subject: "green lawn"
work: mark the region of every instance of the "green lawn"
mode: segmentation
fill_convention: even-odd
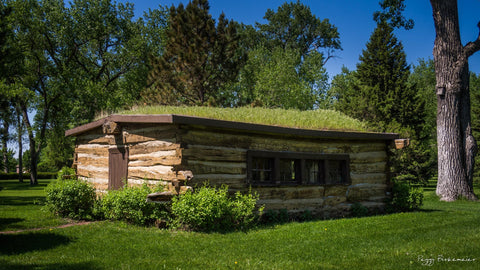
[[[422,211],[372,217],[292,223],[261,228],[247,232],[237,232],[228,234],[179,232],[132,226],[116,222],[98,222],[86,225],[11,234],[0,234],[0,269],[423,269],[480,269],[480,203],[463,201],[451,203],[437,202],[432,189],[426,189],[426,201]],[[30,228],[35,226],[46,227],[65,222],[40,211],[43,194],[40,187],[31,188],[26,184],[20,185],[10,181],[0,181],[0,213],[1,231]]]

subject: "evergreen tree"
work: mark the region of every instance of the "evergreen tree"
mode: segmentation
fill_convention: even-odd
[[[431,144],[431,133],[425,130],[425,99],[420,98],[415,84],[409,83],[410,69],[406,62],[406,58],[402,45],[393,34],[393,28],[386,21],[378,23],[360,58],[360,62],[357,66],[357,70],[352,72],[345,69],[333,79],[331,93],[337,100],[334,107],[350,116],[367,121],[379,131],[400,133],[402,137],[411,139],[409,147],[393,152],[392,169],[396,179],[412,182],[427,182],[434,172],[435,153]]]
[[[377,125],[380,131],[386,131],[389,127],[406,127],[416,129],[417,133],[423,121],[423,111],[424,105],[419,103],[416,90],[408,85],[407,81],[410,74],[410,68],[407,64],[403,46],[393,34],[393,28],[385,22],[380,22],[377,26],[360,57],[360,62],[357,66],[356,76],[360,85],[359,89],[360,95],[366,104],[359,110],[356,108],[351,108],[353,113],[357,118],[361,118]]]
[[[193,0],[185,7],[181,4],[177,7],[171,6],[170,11],[170,20],[168,29],[166,34],[167,40],[164,54],[153,61],[153,66],[149,78],[151,87],[142,93],[146,103],[199,105],[209,103],[217,104],[222,103],[220,90],[224,84],[236,79],[244,57],[239,52],[239,38],[237,34],[237,23],[227,20],[222,12],[216,24],[209,12],[209,5],[207,0]]]
[[[472,117],[471,121],[472,127],[472,131],[474,138],[478,141],[480,138],[480,74],[471,73],[470,78],[470,89],[471,99]],[[477,155],[475,158],[474,181],[479,182],[480,176],[480,155]]]

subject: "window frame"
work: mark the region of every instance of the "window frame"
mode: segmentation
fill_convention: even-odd
[[[346,185],[351,184],[350,175],[350,158],[348,154],[325,154],[306,152],[274,151],[254,150],[247,150],[247,184],[254,186],[323,186]],[[271,176],[269,181],[262,181],[253,179],[253,158],[263,158],[272,160],[271,164],[273,164]],[[280,181],[280,172],[281,168],[280,163],[280,159],[291,160],[298,163],[294,165],[295,169],[295,177],[294,181]],[[306,164],[308,160],[323,162],[322,175],[318,175],[318,180],[314,183],[308,183],[306,178],[308,174]],[[341,182],[331,183],[328,178],[329,169],[328,162],[330,161],[340,161],[342,173],[341,179],[345,179]],[[320,162],[318,166],[320,169]]]

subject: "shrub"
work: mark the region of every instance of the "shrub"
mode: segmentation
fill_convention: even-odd
[[[286,209],[282,209],[276,210],[270,209],[264,212],[261,218],[262,223],[267,224],[280,224],[285,223],[289,221],[289,217],[288,210]]]
[[[76,174],[74,169],[69,167],[64,166],[57,174],[57,180],[62,180],[67,178],[70,179],[74,179],[76,178],[75,174]]]
[[[352,204],[350,210],[353,217],[363,217],[368,215],[368,208],[367,208],[360,203],[358,202],[356,202]]]
[[[95,191],[93,187],[86,182],[77,180],[58,180],[49,184],[46,188],[46,205],[47,209],[60,216],[75,219],[92,219],[92,211],[95,200]]]
[[[396,212],[404,212],[416,210],[420,208],[423,204],[423,189],[415,187],[410,186],[407,182],[401,181],[393,181],[392,196],[387,203],[387,212],[393,213]]]
[[[160,204],[146,202],[147,195],[155,191],[145,184],[141,187],[130,187],[126,186],[122,189],[118,190],[111,190],[102,197],[101,201],[97,207],[96,210],[97,215],[103,214],[106,219],[115,220],[120,220],[137,225],[149,225],[154,223],[158,219],[165,218],[166,214],[165,207]]]
[[[228,194],[228,186],[223,186],[218,189],[204,185],[195,192],[188,191],[184,194],[173,198],[171,207],[172,219],[172,227],[198,231],[227,231],[239,229],[244,230],[253,227],[258,218],[255,212],[255,206],[258,199],[258,195],[250,193],[243,195],[238,191],[232,198]]]

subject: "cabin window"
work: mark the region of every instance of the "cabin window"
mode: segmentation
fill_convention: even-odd
[[[321,185],[329,185],[348,184],[350,180],[349,177],[349,158],[348,154],[322,154],[308,153],[286,152],[254,151],[247,152],[247,174],[248,183],[252,185]]]

